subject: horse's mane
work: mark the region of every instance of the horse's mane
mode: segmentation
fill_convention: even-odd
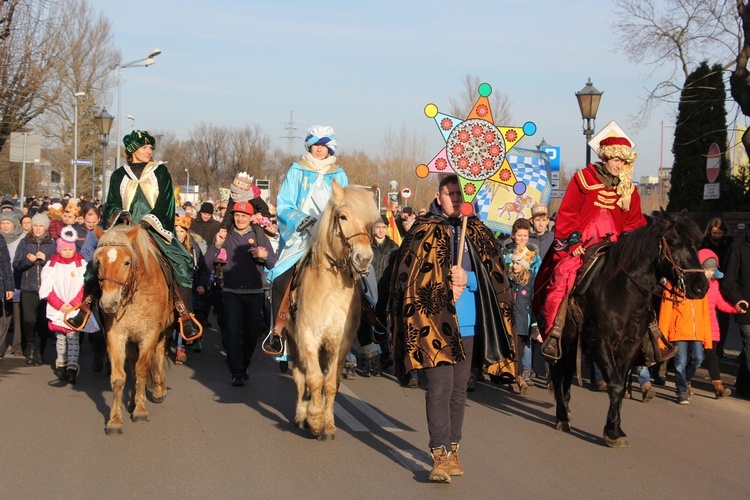
[[[320,219],[316,225],[316,229],[312,236],[311,248],[316,259],[331,251],[329,241],[339,241],[339,238],[332,239],[327,236],[336,232],[335,220],[332,214],[345,204],[353,213],[354,217],[369,226],[380,220],[380,215],[374,202],[372,191],[352,186],[348,186],[343,189],[343,200],[337,201],[335,195],[331,197]]]
[[[653,262],[659,258],[661,249],[661,238],[671,232],[689,241],[700,241],[701,235],[696,225],[683,213],[672,215],[665,213],[658,217],[650,224],[643,226],[620,238],[610,249],[608,257],[608,264],[602,268],[602,278],[606,280],[614,278],[618,274],[626,270],[632,270],[636,265]]]
[[[130,240],[128,233],[133,230],[133,226],[125,225],[118,225],[112,227],[104,233],[99,243],[94,255],[95,260],[98,253],[104,250],[109,246],[124,246],[133,257],[134,262],[137,265],[143,264],[143,268],[146,273],[150,272],[150,262],[152,260],[145,257],[149,254],[158,261],[159,255],[156,245],[152,242],[147,230],[136,226],[137,230],[133,241]],[[144,256],[140,260],[139,256]]]

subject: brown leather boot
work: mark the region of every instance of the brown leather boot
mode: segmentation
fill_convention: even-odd
[[[670,343],[667,338],[661,331],[658,324],[658,322],[655,317],[649,324],[649,333],[653,347],[654,355],[654,361],[657,363],[661,363],[668,360],[676,355],[678,348]],[[665,347],[664,350],[660,348],[659,342],[660,338]]]
[[[460,462],[458,453],[459,445],[458,443],[451,443],[451,450],[449,455],[450,475],[453,476],[459,476],[464,474],[464,470]]]
[[[540,351],[544,359],[549,363],[553,364],[560,359],[562,354],[561,349],[561,338],[567,315],[568,301],[568,295],[566,295],[563,300],[560,306],[552,328],[545,339]]]
[[[451,470],[450,461],[450,456],[443,445],[439,447],[431,449],[431,454],[433,461],[433,467],[429,474],[429,480],[439,482],[451,483],[450,470]]]
[[[723,387],[723,381],[719,380],[712,381],[714,387],[716,399],[720,399],[731,395],[732,393],[731,389]]]

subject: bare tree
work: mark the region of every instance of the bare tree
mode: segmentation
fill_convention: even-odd
[[[188,168],[194,177],[196,184],[200,185],[201,191],[213,196],[218,193],[221,172],[226,171],[229,132],[227,128],[209,124],[201,123],[191,131],[189,140],[186,145],[189,155],[184,168]]]
[[[750,10],[747,4],[742,0],[737,0],[736,4],[737,8],[737,14],[740,20],[742,29],[742,35],[741,44],[738,48],[735,63],[735,67],[730,76],[730,91],[733,98],[737,103],[745,116],[750,116],[750,74],[747,67],[750,57]],[[747,129],[742,136],[742,142],[746,151],[750,154],[750,129]]]
[[[56,36],[60,26],[54,16],[58,7],[57,2],[44,0],[1,0],[0,5],[0,151],[2,151],[12,132],[21,131],[35,118],[41,114],[59,96],[59,87],[52,77],[61,49]],[[13,176],[3,174],[0,178],[0,186],[6,191],[15,192],[17,183],[9,184]],[[17,164],[6,164],[5,173],[10,169],[17,168]]]
[[[479,76],[466,74],[464,81],[464,87],[458,97],[449,99],[451,115],[460,118],[468,116],[469,113],[479,97],[478,90],[479,85],[483,82]],[[495,126],[496,125],[509,125],[512,119],[510,108],[510,102],[507,96],[493,87],[493,91],[489,98]]]
[[[731,67],[741,46],[738,19],[731,2],[724,0],[615,0],[615,20],[612,30],[618,34],[619,44],[632,62],[652,67],[650,77],[666,69],[669,74],[647,89],[648,94],[636,118],[641,123],[647,121],[653,106],[660,102],[677,103],[688,75],[704,60],[720,61],[727,68]],[[737,0],[739,4],[743,4],[742,0]]]
[[[0,5],[0,150],[2,150],[11,133],[20,130],[57,100],[61,91],[59,82],[54,78],[57,64],[63,48],[59,41],[60,21],[56,15],[60,3],[50,0],[23,1],[19,0],[3,0]]]
[[[263,176],[268,159],[271,143],[270,138],[258,124],[252,127],[248,126],[240,129],[232,129],[228,136],[228,144],[226,172],[224,174],[226,180],[225,184],[229,184],[237,172],[244,171],[256,178]]]
[[[101,147],[94,117],[101,109],[101,103],[107,100],[106,93],[114,84],[113,68],[120,61],[120,52],[114,48],[111,25],[101,12],[96,12],[88,0],[61,0],[59,42],[63,48],[55,66],[54,77],[60,84],[60,98],[48,106],[44,113],[35,120],[35,124],[44,135],[58,139],[64,150],[63,163],[66,180],[72,179],[70,161],[74,156],[74,128],[76,103],[78,99],[78,158],[91,158]],[[90,176],[90,170],[86,167],[79,167],[79,177]],[[76,97],[76,92],[85,92],[86,96]]]

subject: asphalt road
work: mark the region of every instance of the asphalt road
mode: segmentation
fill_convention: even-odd
[[[280,374],[276,362],[257,351],[246,387],[233,388],[220,351],[219,334],[208,330],[201,355],[190,353],[186,366],[171,366],[167,372],[168,396],[163,404],[148,403],[151,421],[137,424],[126,419],[122,436],[105,436],[104,429],[112,399],[107,375],[90,371],[91,353],[87,343],[83,349],[82,372],[75,387],[57,381],[50,366],[28,367],[21,358],[7,357],[0,362],[0,423],[3,429],[0,489],[3,498],[329,498],[419,498],[458,495],[465,498],[493,495],[515,498],[711,498],[745,498],[748,494],[746,460],[750,443],[750,401],[739,399],[714,400],[701,371],[694,383],[698,392],[688,407],[675,404],[672,383],[660,388],[653,402],[643,405],[638,391],[623,406],[623,428],[632,442],[629,449],[608,449],[601,438],[607,407],[607,395],[574,386],[572,402],[574,433],[567,434],[553,430],[553,395],[543,387],[535,387],[524,397],[489,383],[481,383],[469,399],[460,454],[466,473],[449,484],[430,484],[423,389],[401,388],[391,376],[343,381],[337,404],[337,440],[322,443],[290,425],[293,415],[295,391],[290,374]],[[46,354],[52,361],[52,342]]]

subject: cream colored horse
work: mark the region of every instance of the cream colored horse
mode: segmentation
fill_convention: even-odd
[[[297,387],[297,403],[294,421],[301,429],[306,423],[312,434],[322,440],[335,438],[334,401],[339,385],[339,376],[356,334],[361,315],[361,294],[359,276],[367,273],[373,257],[371,246],[371,226],[380,219],[372,191],[354,187],[341,188],[334,180],[332,196],[312,236],[311,248],[302,260],[292,287],[290,318],[287,329],[293,354],[293,377]]]

